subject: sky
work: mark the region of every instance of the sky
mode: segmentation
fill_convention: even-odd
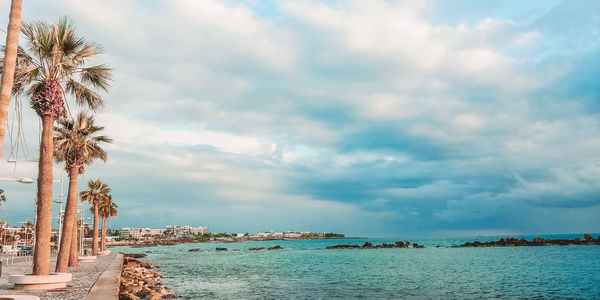
[[[111,227],[162,227],[173,224],[209,227],[212,232],[300,231],[337,232],[355,236],[457,236],[600,232],[600,2],[594,0],[544,1],[295,1],[191,1],[84,1],[24,1],[22,21],[56,21],[62,15],[70,16],[82,36],[103,46],[104,54],[96,60],[114,67],[114,85],[104,97],[108,105],[95,116],[115,142],[107,147],[109,163],[93,163],[79,179],[80,191],[89,179],[100,178],[112,187],[113,200],[119,205],[119,216],[111,220]],[[22,103],[24,142],[6,139],[5,153],[0,168],[0,177],[37,177],[35,162],[7,163],[8,159],[28,160],[38,157],[39,121],[27,102]],[[12,224],[34,217],[35,185],[1,182],[8,200],[0,209],[0,217]],[[6,28],[10,0],[0,0],[0,28]],[[54,178],[67,178],[60,163],[54,166]],[[55,183],[54,194],[59,197],[61,183]],[[9,123],[15,118],[12,104]]]

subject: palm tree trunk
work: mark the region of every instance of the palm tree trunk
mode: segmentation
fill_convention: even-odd
[[[17,54],[18,43],[20,31],[22,0],[12,0],[11,6],[10,17],[7,33],[6,41],[5,56],[3,67],[3,71],[0,90],[0,158],[2,155],[2,145],[4,140],[7,121],[8,109],[10,102],[11,94],[13,85]]]
[[[73,229],[76,228],[77,208],[77,178],[79,174],[79,167],[71,167],[69,171],[69,176],[70,178],[68,196],[67,200],[60,244],[60,248],[57,259],[56,272],[68,272],[69,257],[70,255],[71,239],[73,238]]]
[[[102,227],[101,244],[101,248],[100,246],[101,251],[106,251],[106,218],[104,215],[102,218]]]
[[[76,220],[73,225],[71,242],[69,254],[69,267],[77,267],[78,265],[79,248],[78,247],[79,243],[78,238],[78,225]]]
[[[92,251],[92,255],[97,255],[98,253],[98,240],[99,234],[98,230],[99,226],[99,214],[98,207],[99,203],[94,203],[94,225],[93,234]]]
[[[42,137],[40,147],[40,152],[38,178],[37,204],[36,221],[35,244],[33,263],[33,275],[48,275],[50,272],[50,246],[52,215],[52,190],[53,176],[52,172],[53,160],[53,129],[54,119],[50,116],[42,116]]]

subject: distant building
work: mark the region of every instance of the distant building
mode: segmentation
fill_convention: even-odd
[[[134,228],[130,229],[130,234],[131,238],[137,240],[141,240],[156,239],[161,237],[165,231],[165,229],[160,229],[140,228]]]
[[[208,227],[195,227],[197,228],[190,227],[189,229],[189,233],[197,235],[203,235],[208,233]]]
[[[189,235],[203,235],[208,233],[208,228],[206,227],[192,227],[188,225],[184,226],[174,225],[171,225],[167,226],[165,231],[165,235],[174,238],[186,238],[191,236]]]
[[[119,238],[122,240],[129,240],[131,237],[131,229],[129,228],[122,228],[119,232]]]

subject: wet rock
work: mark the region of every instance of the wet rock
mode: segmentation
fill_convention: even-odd
[[[201,250],[197,248],[188,250],[190,252],[197,252]]]
[[[384,243],[380,245],[374,245],[367,241],[362,245],[364,246],[354,245],[339,245],[329,246],[325,248],[328,249],[370,249],[393,248],[407,248],[410,246],[410,242],[408,242],[398,241],[393,244],[390,244]],[[416,244],[419,246],[413,248],[424,248],[424,246],[420,246],[420,245]]]
[[[585,235],[584,233],[584,239],[590,241],[588,240],[593,240],[592,236],[590,234],[586,233]]]
[[[273,247],[268,248],[268,250],[280,250],[284,248],[278,245]]]
[[[139,258],[143,258],[147,256],[146,254],[123,254],[124,258],[132,258],[136,259]]]
[[[361,248],[361,246],[357,245],[335,245],[333,246],[327,246],[326,249],[354,249]]]
[[[528,241],[524,239],[508,238],[501,238],[500,240],[487,242],[482,243],[478,241],[464,243],[457,247],[504,247],[527,246],[537,246],[560,245],[600,245],[600,240],[587,239],[583,238],[577,238],[572,240],[558,239],[545,239],[537,237],[532,240],[533,241]]]
[[[217,246],[216,251],[226,251],[229,249],[227,248],[222,248],[218,247]]]
[[[262,250],[266,248],[262,247],[254,247],[256,248],[251,248],[248,250],[253,251]]]

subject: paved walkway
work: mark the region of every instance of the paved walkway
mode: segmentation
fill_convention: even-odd
[[[121,273],[123,262],[123,254],[117,254],[114,258],[110,264],[97,280],[90,290],[87,296],[86,300],[100,300],[115,299],[115,300],[119,298],[119,285]]]
[[[2,275],[0,278],[0,295],[13,294],[21,294],[34,295],[38,296],[42,299],[85,299],[91,288],[97,280],[118,255],[116,252],[109,255],[99,257],[95,262],[87,263],[80,263],[78,267],[69,270],[73,275],[73,281],[67,284],[67,288],[41,291],[33,291],[13,290],[12,285],[8,283],[8,275],[30,273],[32,269],[32,263],[30,262],[17,264],[9,266],[3,266]],[[56,262],[54,257],[52,261],[52,270]]]

